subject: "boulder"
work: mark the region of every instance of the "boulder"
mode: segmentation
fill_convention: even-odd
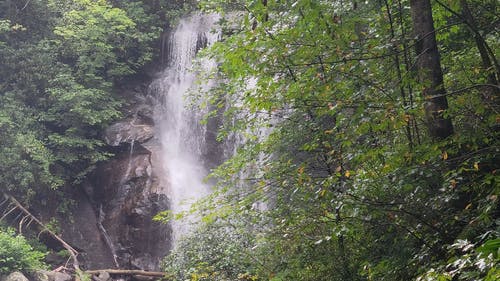
[[[47,271],[42,270],[38,270],[32,274],[32,280],[37,281],[50,281],[48,275],[46,273]]]
[[[0,278],[1,281],[29,281],[29,280],[23,273],[19,272],[14,272],[4,277]]]
[[[95,281],[110,281],[112,280],[110,274],[107,272],[103,271],[98,274],[93,276],[92,279]]]
[[[33,277],[34,281],[70,281],[74,278],[70,275],[65,273],[53,271],[37,270],[33,275]]]
[[[146,121],[139,118],[132,118],[115,123],[108,127],[105,131],[104,137],[107,144],[113,146],[118,146],[124,143],[130,143],[134,142],[139,143],[143,143],[150,139],[154,136],[154,128],[152,124],[148,124]]]

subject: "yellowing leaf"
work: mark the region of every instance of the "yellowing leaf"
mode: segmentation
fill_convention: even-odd
[[[474,164],[474,168],[477,172],[479,169],[479,167],[478,162],[475,162]]]
[[[445,160],[449,159],[448,158],[448,155],[446,151],[443,151],[442,155],[442,159]]]
[[[345,173],[345,177],[349,178],[350,176],[350,172],[348,169]]]

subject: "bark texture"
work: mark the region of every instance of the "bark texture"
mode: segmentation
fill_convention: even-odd
[[[424,106],[429,133],[433,138],[443,139],[453,134],[453,127],[450,119],[444,117],[443,113],[448,107],[446,96],[446,91],[443,84],[443,76],[441,68],[439,52],[437,46],[431,5],[430,0],[410,0],[410,7],[414,33],[417,41],[416,44],[417,58],[416,62],[419,82],[422,86],[422,93],[425,100]]]

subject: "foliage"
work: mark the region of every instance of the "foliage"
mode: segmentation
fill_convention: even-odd
[[[497,238],[486,241],[481,245],[477,247],[466,240],[459,240],[449,247],[453,251],[458,251],[462,253],[452,257],[446,265],[442,265],[437,269],[432,268],[417,278],[418,281],[430,280],[486,280],[484,281],[497,280],[500,278],[500,269],[498,266],[500,250],[500,239]]]
[[[45,268],[43,261],[46,253],[34,250],[24,237],[20,235],[16,235],[15,232],[11,229],[0,228],[0,275],[18,271],[29,272],[36,269],[41,269]]]
[[[3,191],[13,192],[25,201],[37,194],[80,182],[93,168],[96,163],[109,157],[100,135],[105,126],[120,116],[121,98],[114,89],[119,83],[139,70],[153,58],[153,45],[160,36],[162,28],[166,25],[149,1],[129,1],[118,5],[111,1],[66,0],[62,1],[45,0],[41,1],[28,1],[22,7],[19,1],[2,1],[0,11],[0,53],[2,60],[0,71],[0,169],[4,172],[0,176],[0,185]]]
[[[104,78],[112,78],[131,74],[151,58],[151,49],[136,51],[142,47],[146,47],[149,42],[159,36],[160,28],[154,28],[148,32],[143,32],[137,28],[137,24],[127,15],[127,11],[112,6],[106,1],[75,1],[75,8],[66,12],[54,30],[54,34],[63,38],[55,43],[61,46],[61,53],[64,58],[74,62],[75,76],[85,83],[95,83]],[[136,19],[144,13],[143,9],[137,2],[135,6],[128,5]]]
[[[251,247],[252,237],[247,233],[236,231],[235,226],[229,227],[215,223],[197,230],[192,237],[186,238],[180,241],[176,249],[165,258],[164,263],[164,270],[167,272],[172,272],[176,273],[175,280],[249,280],[250,274],[244,275],[248,269],[253,267],[252,253],[247,249]]]
[[[365,1],[346,4],[342,1],[298,1],[234,1],[239,14],[222,28],[228,32],[223,40],[204,54],[219,61],[220,85],[206,96],[207,102],[225,111],[225,124],[219,138],[240,139],[238,152],[212,173],[212,178],[218,182],[214,194],[194,207],[203,215],[204,228],[229,229],[248,238],[238,243],[255,257],[245,269],[240,256],[246,251],[226,252],[220,242],[207,239],[216,231],[196,232],[190,241],[198,240],[220,249],[215,260],[202,254],[198,243],[183,244],[179,252],[193,253],[167,264],[168,269],[208,268],[210,272],[225,272],[218,260],[233,261],[235,269],[263,280],[426,280],[448,280],[452,275],[465,280],[493,280],[498,273],[498,259],[486,255],[480,250],[486,234],[498,232],[498,89],[498,70],[480,55],[481,48],[498,50],[497,34],[489,23],[497,22],[497,16],[485,7],[495,7],[492,1],[460,1],[468,4],[477,22],[465,21],[458,1],[435,1],[433,11],[449,108],[444,114],[452,118],[456,133],[443,140],[434,139],[427,131],[422,92],[428,81],[417,81],[414,61],[420,54],[413,47],[419,43],[412,38],[409,1]],[[204,7],[227,12],[226,1],[205,1]],[[474,250],[456,251],[462,240],[474,245]],[[487,53],[490,61],[496,61],[495,52]]]

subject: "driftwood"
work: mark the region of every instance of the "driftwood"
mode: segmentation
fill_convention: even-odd
[[[78,259],[77,258],[78,252],[58,235],[49,229],[38,219],[32,214],[18,201],[13,197],[4,193],[4,198],[12,203],[15,207],[6,214],[2,219],[7,216],[7,214],[11,212],[16,209],[20,210],[25,216],[21,221],[21,225],[25,220],[26,218],[30,218],[30,221],[28,225],[33,221],[39,225],[42,229],[42,232],[45,232],[58,241],[69,253],[72,259],[73,263],[73,267],[77,273],[81,271],[79,265]]]
[[[135,270],[115,269],[104,269],[100,270],[88,270],[84,272],[84,273],[92,275],[101,273],[102,272],[106,272],[112,275],[135,275],[152,277],[156,277],[161,278],[168,277],[168,273],[162,272],[156,272],[140,270]]]

